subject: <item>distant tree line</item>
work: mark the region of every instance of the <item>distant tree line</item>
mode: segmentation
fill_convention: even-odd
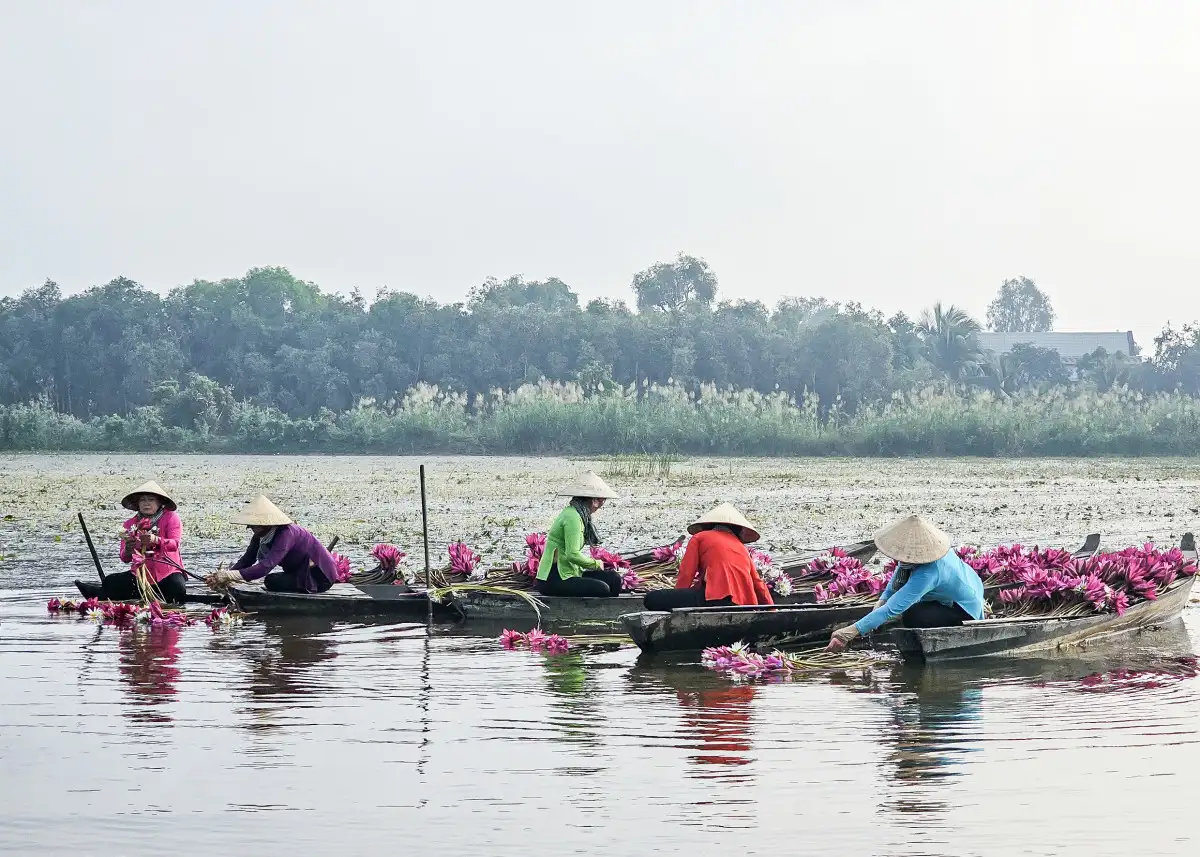
[[[1100,352],[1080,362],[1076,378],[1054,352],[1023,346],[999,357],[978,348],[979,323],[954,306],[935,305],[916,320],[818,298],[786,298],[771,309],[756,301],[718,299],[718,279],[704,261],[682,255],[634,275],[633,308],[618,300],[594,300],[582,307],[576,293],[563,281],[489,280],[471,291],[465,303],[444,304],[404,292],[382,291],[370,305],[359,295],[329,294],[279,268],[254,268],[241,278],[194,282],[161,296],[124,277],[66,298],[52,281],[0,302],[0,406],[34,402],[84,420],[155,407],[166,425],[216,432],[240,402],[294,419],[309,419],[369,403],[385,411],[399,407],[406,393],[420,383],[474,396],[545,379],[578,383],[585,391],[668,383],[695,390],[703,385],[789,394],[798,403],[851,414],[862,405],[885,402],[898,393],[935,386],[952,393],[984,388],[999,397],[1084,384],[1103,392],[1118,386],[1148,392],[1200,393],[1200,327],[1163,330],[1149,359]],[[1035,282],[1022,277],[1005,282],[987,314],[990,327],[1005,330],[1049,330],[1055,314]]]

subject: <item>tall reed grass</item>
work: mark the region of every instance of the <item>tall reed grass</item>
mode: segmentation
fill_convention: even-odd
[[[0,407],[0,449],[11,451],[143,451],[397,453],[580,454],[616,456],[610,466],[621,471],[637,468],[639,476],[668,473],[674,455],[824,456],[976,455],[980,456],[1193,455],[1200,451],[1200,400],[1180,395],[1146,395],[1123,390],[1058,392],[999,401],[985,393],[965,397],[927,392],[896,396],[887,403],[845,414],[836,406],[824,417],[812,401],[800,405],[785,395],[704,388],[694,395],[678,385],[616,388],[589,394],[573,384],[542,383],[474,397],[418,385],[394,408],[365,403],[343,413],[324,411],[314,419],[290,420],[278,411],[246,403],[236,404],[227,429],[218,435],[167,425],[155,407],[142,407],[127,416],[96,417],[85,422],[56,412],[45,401]]]

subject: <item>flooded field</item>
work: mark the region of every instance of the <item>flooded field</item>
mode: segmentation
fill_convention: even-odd
[[[868,674],[741,686],[701,669],[694,658],[647,660],[630,647],[590,647],[556,659],[504,650],[467,627],[295,620],[248,621],[243,627],[131,633],[45,613],[46,598],[69,593],[71,579],[94,577],[73,513],[83,511],[112,569],[117,496],[146,478],[155,477],[180,498],[187,564],[200,572],[234,556],[244,536],[223,520],[259,489],[324,538],[337,534],[359,566],[378,540],[420,553],[417,460],[400,458],[25,456],[0,458],[0,853],[39,855],[361,854],[498,855],[552,854],[1111,855],[1187,853],[1200,835],[1193,786],[1200,771],[1200,683],[1192,660],[1200,642],[1200,611],[1190,606],[1181,623],[1065,657],[919,669],[886,663]],[[431,543],[439,563],[449,540],[466,539],[497,561],[518,552],[525,531],[544,528],[556,508],[554,475],[594,466],[624,494],[596,516],[605,543],[614,549],[664,543],[716,500],[731,500],[756,521],[773,551],[855,540],[900,514],[923,511],[964,543],[1028,542],[1072,546],[1093,530],[1112,548],[1147,539],[1170,543],[1200,523],[1200,469],[1194,461],[692,460],[672,463],[666,476],[646,462],[428,458]]]

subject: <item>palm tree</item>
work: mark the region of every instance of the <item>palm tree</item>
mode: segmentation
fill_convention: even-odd
[[[981,329],[980,324],[963,310],[952,305],[944,307],[939,302],[923,313],[918,331],[924,346],[926,359],[946,376],[954,386],[960,385],[965,379],[980,374],[985,361],[985,357],[978,343],[977,335]]]

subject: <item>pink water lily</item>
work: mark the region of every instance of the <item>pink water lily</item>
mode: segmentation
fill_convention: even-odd
[[[371,555],[377,560],[381,568],[388,571],[394,571],[405,558],[407,554],[394,545],[388,544],[377,544],[371,551]]]
[[[675,544],[653,548],[651,555],[654,562],[659,563],[669,563],[678,561],[683,552],[684,540],[680,539]]]
[[[461,542],[455,542],[448,547],[448,553],[450,560],[450,571],[455,574],[470,575],[480,563],[482,558],[465,544]]]
[[[348,557],[332,551],[331,555],[335,563],[335,573],[336,577],[335,582],[342,583],[347,582],[351,576],[351,564]]]
[[[536,628],[527,633],[507,629],[503,631],[499,638],[500,645],[506,649],[526,648],[532,652],[544,652],[551,655],[563,654],[569,651],[570,646],[568,640],[556,634],[547,634]]]
[[[602,547],[593,545],[590,549],[590,553],[593,558],[601,561],[605,570],[615,570],[629,568],[631,564],[621,556]]]

